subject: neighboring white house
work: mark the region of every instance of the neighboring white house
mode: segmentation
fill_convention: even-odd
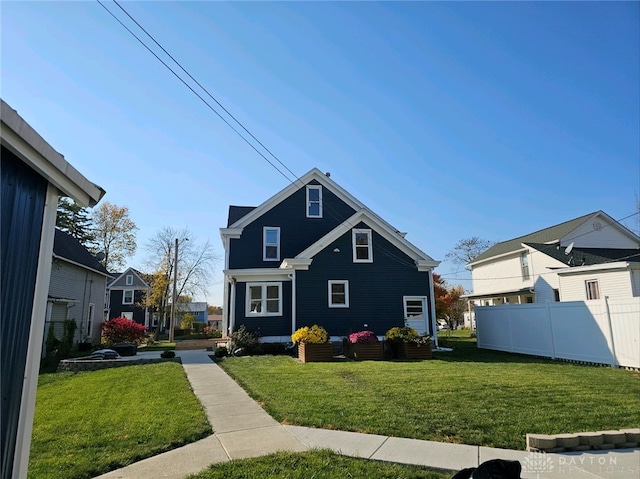
[[[472,273],[473,293],[465,296],[479,306],[492,306],[504,304],[518,304],[600,299],[607,296],[613,299],[640,297],[640,238],[601,210],[545,229],[496,244],[475,258],[469,265]]]

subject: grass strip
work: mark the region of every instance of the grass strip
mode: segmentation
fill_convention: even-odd
[[[192,390],[181,365],[173,362],[147,365],[137,365],[91,372],[46,374],[39,378],[28,475],[30,479],[71,479],[90,478],[131,463],[203,438],[212,432],[203,409]]]
[[[380,479],[449,479],[453,473],[445,473],[419,466],[382,462],[344,456],[339,455],[327,450],[312,450],[301,453],[294,453],[282,452],[257,458],[233,461],[217,464],[196,475],[189,476],[189,479],[248,479],[252,478],[271,479],[342,479],[346,478],[361,479],[375,478]]]

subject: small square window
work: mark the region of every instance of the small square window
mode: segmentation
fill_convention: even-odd
[[[308,185],[306,188],[306,216],[310,218],[322,218],[322,185]]]
[[[352,229],[353,251],[353,262],[369,263],[373,262],[372,247],[372,233],[370,229]]]
[[[279,261],[280,257],[280,227],[263,227],[263,261]]]
[[[328,299],[329,307],[334,308],[349,308],[349,284],[348,280],[328,280]]]
[[[587,300],[595,300],[600,299],[599,286],[599,285],[597,280],[589,280],[585,282],[587,295]]]

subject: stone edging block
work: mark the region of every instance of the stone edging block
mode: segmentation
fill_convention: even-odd
[[[527,451],[538,452],[547,452],[551,453],[593,450],[605,450],[617,448],[636,448],[640,442],[640,428],[627,429],[595,432],[587,432],[572,434],[542,435],[543,434],[526,434]]]

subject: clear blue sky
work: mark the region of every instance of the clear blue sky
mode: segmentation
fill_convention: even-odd
[[[264,2],[151,2],[121,3],[205,87],[299,177],[314,167],[331,172],[333,179],[398,229],[408,232],[407,239],[440,261],[460,238],[475,236],[502,241],[602,209],[617,220],[634,212],[635,196],[640,193],[640,7],[639,2],[476,2],[286,3]],[[287,185],[287,180],[270,166],[157,61],[96,2],[1,2],[1,97],[89,179],[107,189],[106,201],[127,206],[139,228],[139,251],[130,265],[143,268],[144,244],[161,226],[188,227],[202,239],[211,238],[220,257],[224,255],[217,228],[226,226],[228,204],[256,206]],[[436,270],[452,283],[470,287],[465,275],[446,262]],[[208,299],[213,305],[222,303],[221,260]],[[136,28],[113,2],[103,3],[129,26]]]

